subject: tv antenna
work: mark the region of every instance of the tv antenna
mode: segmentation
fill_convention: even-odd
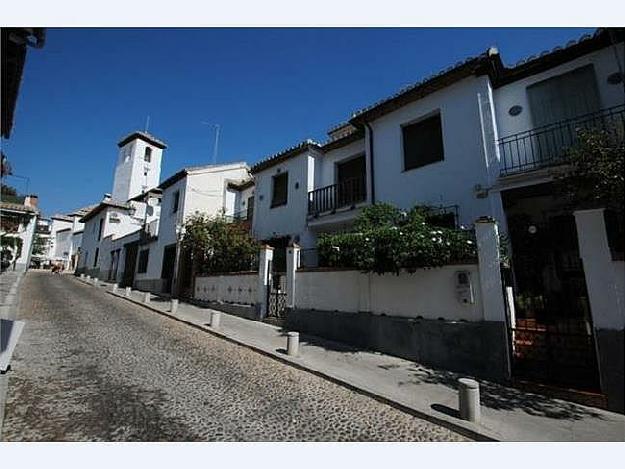
[[[206,125],[215,129],[215,137],[214,142],[213,151],[212,164],[216,164],[217,160],[220,131],[220,125],[218,124],[202,121],[201,124]]]

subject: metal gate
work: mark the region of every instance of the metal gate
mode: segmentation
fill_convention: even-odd
[[[284,273],[271,273],[269,280],[269,287],[267,290],[267,315],[265,319],[267,322],[279,323],[283,322],[286,316],[286,305],[287,301],[286,286],[286,277]]]
[[[548,217],[543,223],[531,222],[527,228],[520,230],[511,229],[514,273],[516,280],[514,299],[515,314],[508,325],[511,350],[511,361],[513,378],[570,389],[596,392],[600,390],[598,367],[592,322],[583,268],[577,247],[577,237],[573,217],[569,214]]]
[[[518,319],[511,328],[510,335],[512,339],[512,371],[515,378],[563,387],[595,392],[600,390],[598,371],[593,333],[590,323],[577,320],[555,320],[547,324],[538,322],[532,319]]]

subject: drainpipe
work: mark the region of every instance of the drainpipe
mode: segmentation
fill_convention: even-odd
[[[373,131],[371,125],[367,122],[364,123],[368,130],[369,138],[369,162],[371,177],[371,204],[375,204],[375,188],[374,165],[374,142]]]

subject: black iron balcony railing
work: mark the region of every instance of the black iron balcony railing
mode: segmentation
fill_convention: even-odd
[[[320,188],[309,192],[308,195],[308,215],[315,215],[345,207],[355,206],[356,204],[366,200],[366,185],[365,176],[346,179],[336,184]]]
[[[249,219],[251,222],[251,211],[245,210],[241,210],[230,215],[226,215],[224,216],[227,222],[239,222],[246,221]]]
[[[608,132],[621,139],[623,138],[625,125],[625,105],[619,105],[593,113],[562,121],[501,138],[498,142],[501,159],[501,172],[502,176],[534,170],[566,163],[568,150],[577,143],[580,131],[596,129]]]

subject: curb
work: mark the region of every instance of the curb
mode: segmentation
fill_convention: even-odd
[[[129,302],[196,329],[213,335],[234,344],[239,345],[297,369],[310,373],[345,388],[374,399],[397,409],[401,411],[435,424],[449,429],[464,436],[476,441],[488,441],[493,442],[500,441],[487,431],[467,422],[466,424],[450,420],[443,417],[435,416],[423,411],[409,406],[398,401],[351,383],[341,378],[297,361],[279,353],[270,351],[229,336],[222,332],[217,331],[207,326],[201,326],[173,315],[169,312],[160,310],[150,305],[126,296],[106,290],[104,291],[112,296]],[[77,279],[88,286],[94,286],[86,281]]]

